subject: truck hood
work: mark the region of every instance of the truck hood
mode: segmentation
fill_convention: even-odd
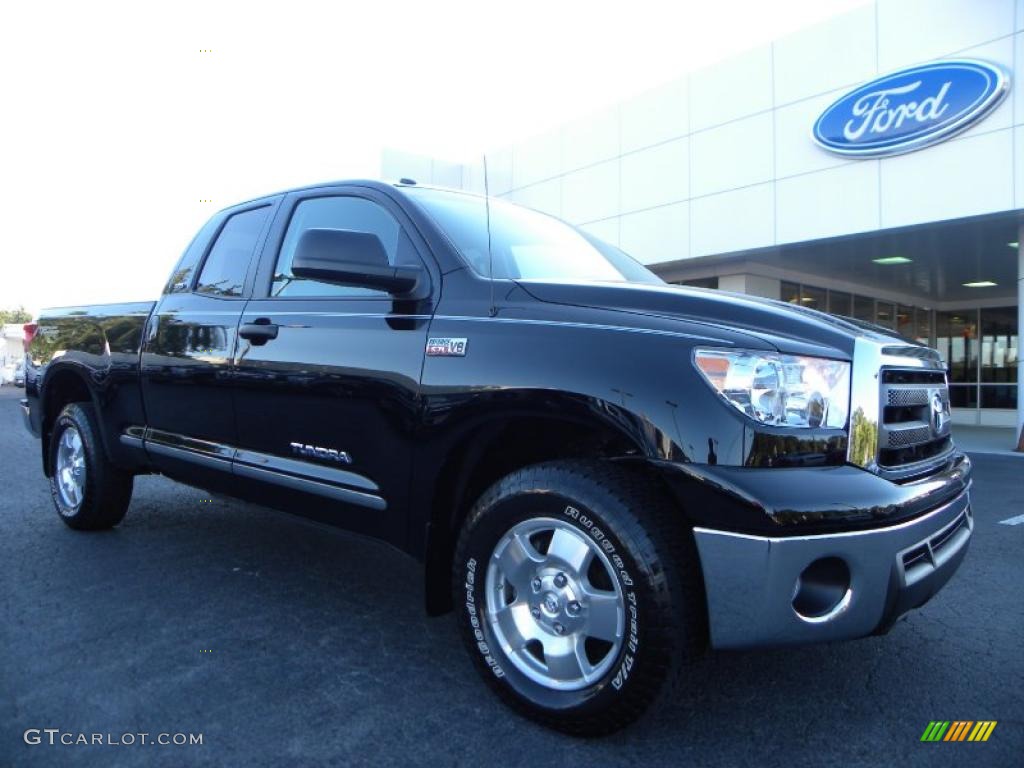
[[[685,320],[689,322],[724,327],[757,336],[785,354],[827,354],[851,357],[857,337],[870,337],[881,340],[897,341],[901,344],[916,344],[881,327],[851,319],[844,318],[774,300],[715,290],[665,284],[552,282],[518,280],[519,285],[537,300],[545,302]]]

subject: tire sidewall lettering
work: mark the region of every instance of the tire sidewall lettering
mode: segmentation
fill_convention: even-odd
[[[633,587],[634,583],[626,568],[622,558],[614,544],[601,529],[596,526],[590,517],[581,513],[574,507],[570,505],[565,507],[563,514],[578,523],[583,529],[587,533],[598,542],[604,552],[608,556],[622,583],[626,587]]]
[[[483,631],[479,614],[480,610],[477,606],[476,588],[477,574],[477,560],[471,556],[466,562],[464,583],[465,597],[465,607],[476,647],[486,664],[497,678],[505,678],[505,671],[492,653]]]
[[[612,564],[621,583],[625,600],[625,628],[626,632],[625,643],[626,650],[618,667],[611,679],[611,685],[619,691],[625,683],[633,666],[639,644],[638,631],[639,627],[638,602],[633,580],[614,544],[594,522],[591,517],[582,513],[575,506],[567,505],[563,511],[564,515],[577,523],[600,545]]]

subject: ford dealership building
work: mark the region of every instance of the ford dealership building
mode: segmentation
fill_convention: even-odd
[[[1024,92],[1024,0],[880,0],[759,48],[488,155],[489,192],[561,217],[620,247],[670,281],[765,296],[878,323],[938,347],[949,365],[954,422],[1020,427],[1024,406],[1018,379],[1024,260]],[[482,191],[481,169],[386,151],[382,175]]]

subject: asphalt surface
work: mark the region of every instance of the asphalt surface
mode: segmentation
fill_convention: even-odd
[[[585,741],[547,731],[507,711],[477,678],[449,616],[433,620],[424,616],[419,565],[383,545],[314,526],[263,508],[209,496],[158,477],[138,478],[128,517],[114,532],[74,533],[57,519],[39,466],[38,443],[23,430],[16,400],[23,390],[2,388],[0,400],[0,766],[47,766],[560,765],[802,766],[917,765],[1022,766],[1024,760],[1024,527],[997,524],[1024,511],[1024,457],[976,456],[976,536],[964,565],[943,592],[884,636],[828,646],[752,652],[710,653],[686,680],[683,693],[663,700],[638,724],[608,738]],[[25,745],[22,734],[29,728],[56,728],[71,734],[202,733],[203,745],[47,745]],[[998,720],[987,743],[920,743],[930,720]]]

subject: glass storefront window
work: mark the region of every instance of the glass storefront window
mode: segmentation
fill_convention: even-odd
[[[981,382],[1008,383],[1018,381],[1019,349],[1016,307],[982,309],[980,313],[981,339]]]
[[[794,304],[798,304],[800,301],[800,287],[798,284],[786,282],[781,282],[780,299],[784,302]]]
[[[980,388],[981,396],[981,408],[994,408],[1015,409],[1017,405],[1017,385],[990,385],[982,384]]]
[[[936,347],[949,367],[949,379],[951,383],[973,384],[977,381],[978,347],[976,336],[976,310],[963,311],[936,312]]]
[[[916,312],[915,333],[914,331],[913,338],[920,343],[928,345],[932,345],[932,314],[931,310],[927,309],[918,308]]]
[[[718,289],[719,285],[719,280],[717,276],[713,277],[689,279],[678,282],[677,284],[693,287],[714,289]]]
[[[913,338],[915,327],[915,308],[910,306],[898,305],[896,309],[896,325],[895,329],[898,333],[907,338]]]
[[[895,330],[895,309],[893,304],[889,302],[879,301],[877,303],[876,317],[875,321],[878,325]]]
[[[949,388],[950,400],[951,407],[956,408],[977,408],[977,386],[973,385],[959,385],[951,384]]]
[[[800,303],[804,306],[808,308],[822,311],[826,310],[826,290],[804,285],[801,289]]]
[[[870,322],[875,322],[874,300],[868,297],[854,295],[853,307],[854,318]]]
[[[852,316],[852,295],[848,293],[829,290],[828,295],[829,304],[828,309],[829,313],[842,316]]]

